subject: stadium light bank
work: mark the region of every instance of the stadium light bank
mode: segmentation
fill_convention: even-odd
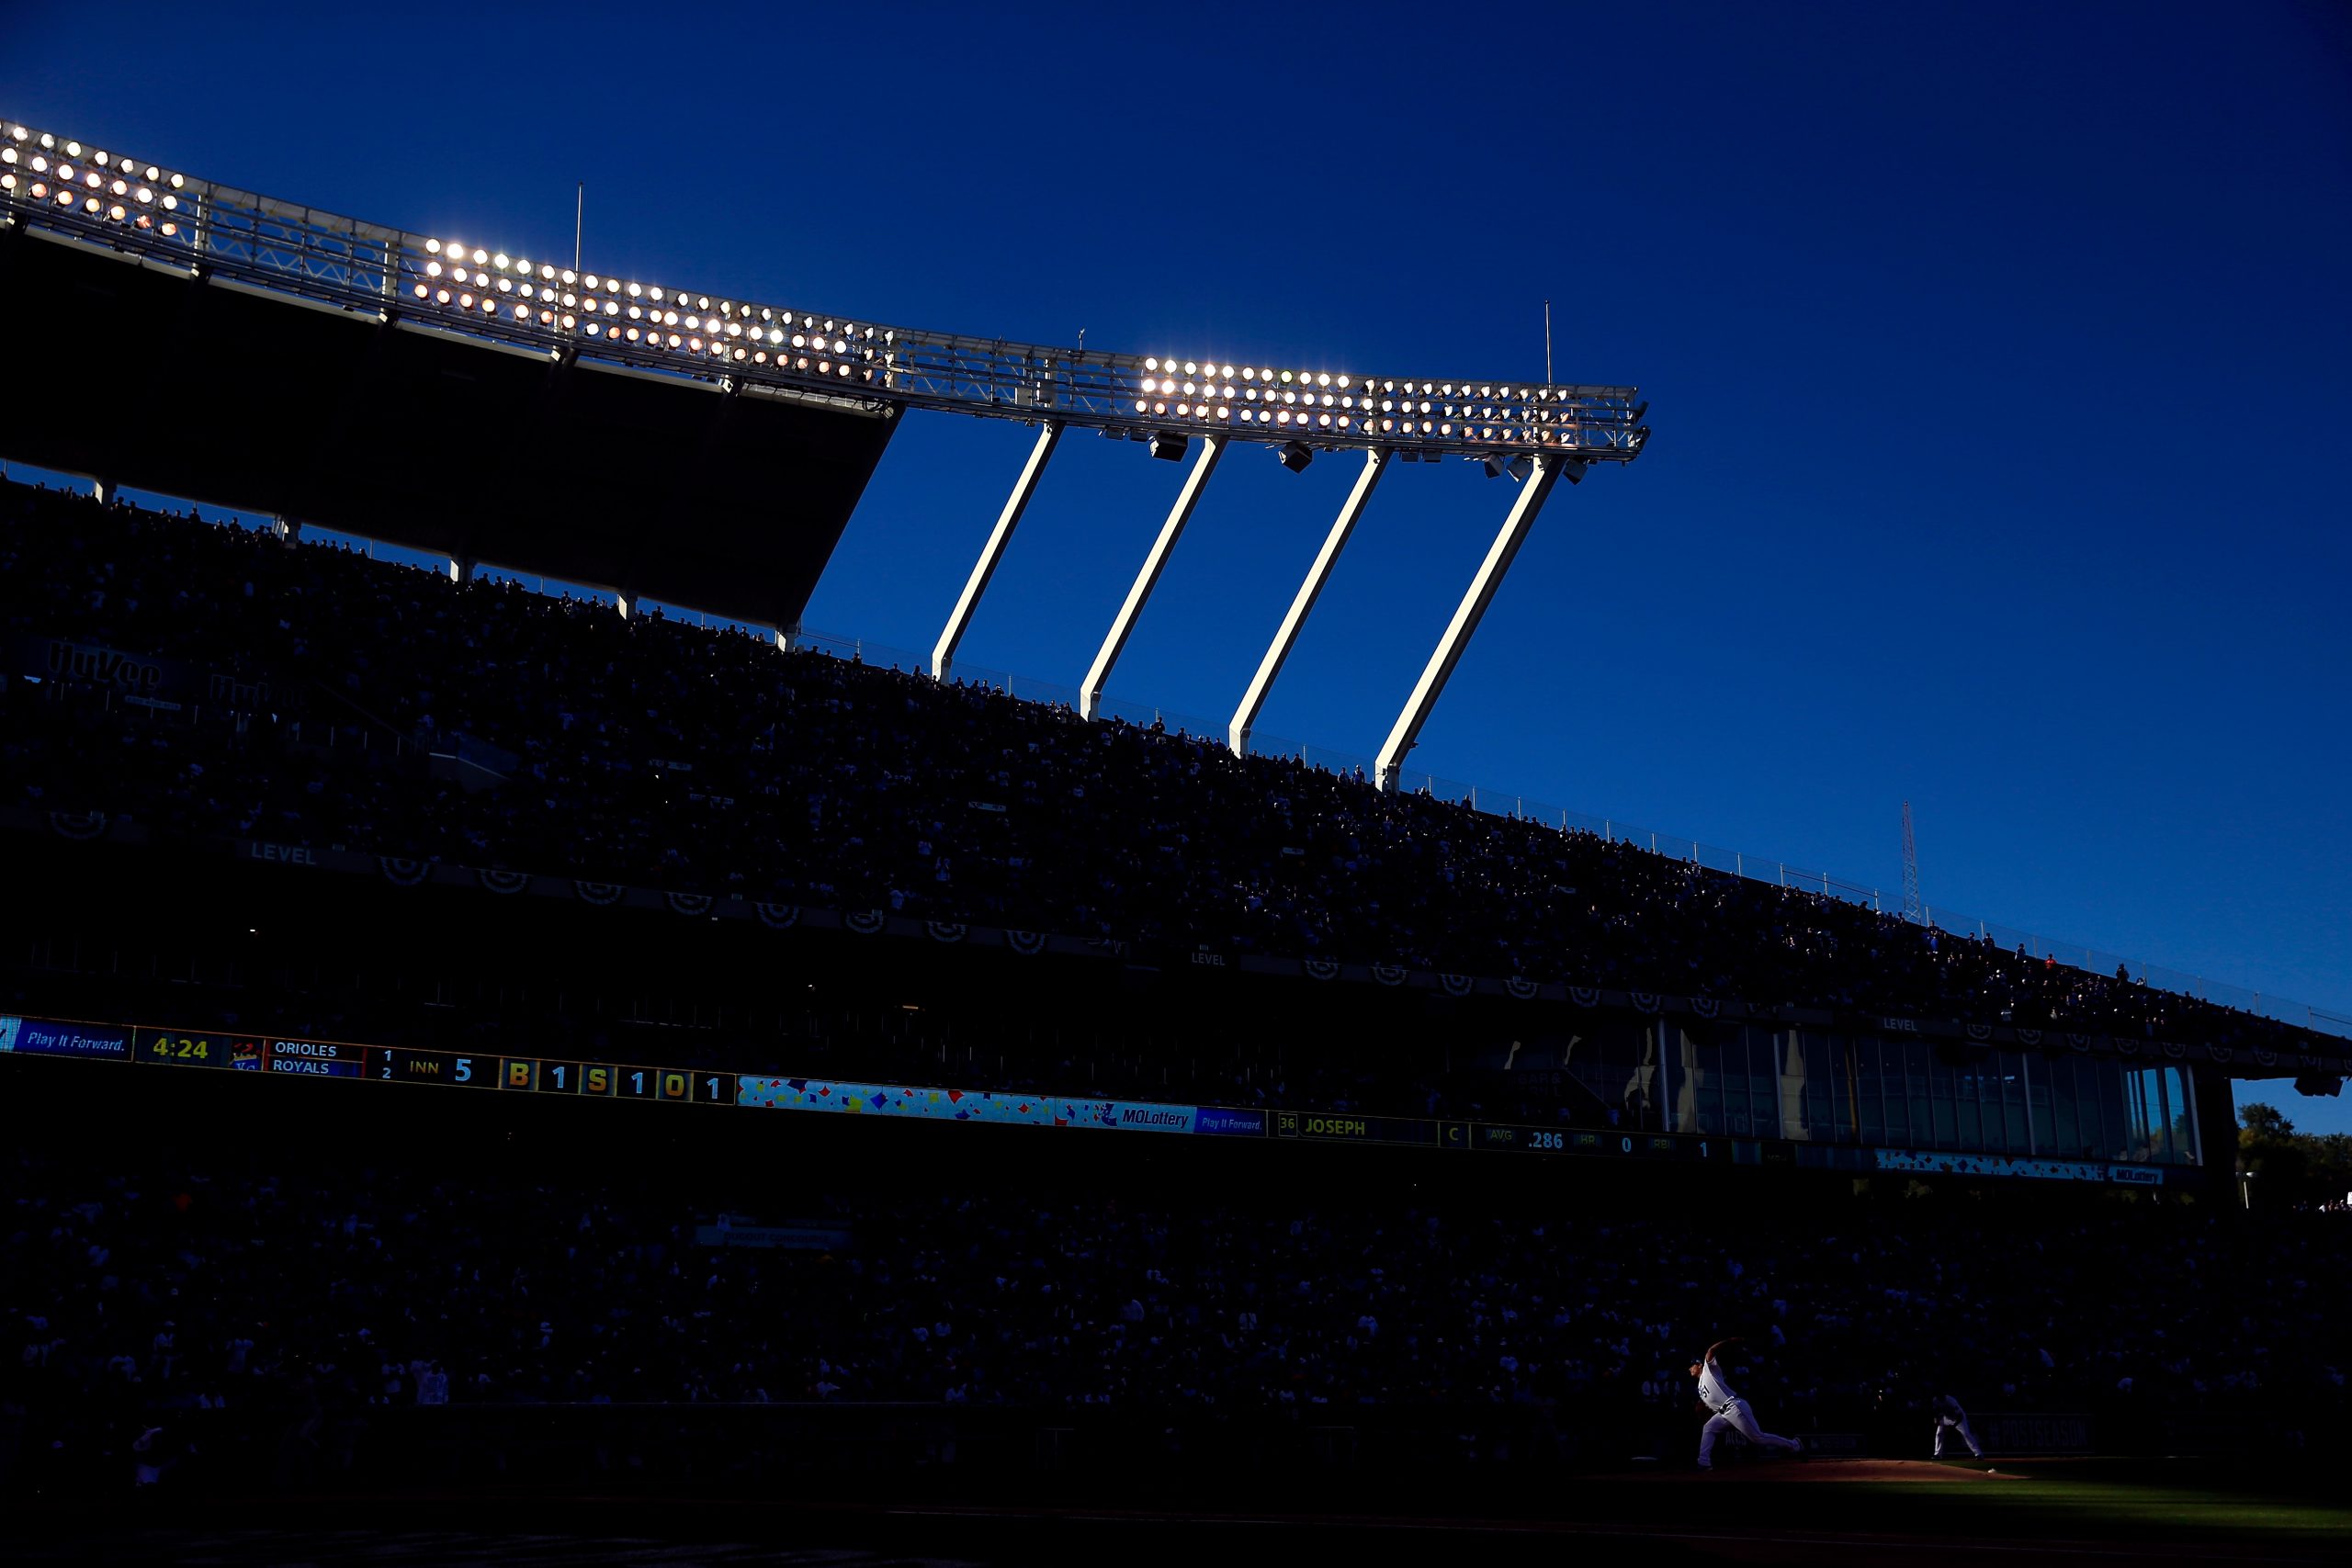
[[[1259,364],[1191,353],[1122,355],[923,332],[612,276],[445,237],[420,235],[226,186],[14,120],[0,121],[0,200],[9,221],[45,237],[97,244],[187,275],[339,307],[391,324],[525,347],[560,360],[589,359],[717,384],[731,394],[837,401],[888,414],[914,407],[1033,423],[1040,433],[933,651],[932,674],[946,679],[960,640],[1064,430],[1080,427],[1143,443],[1153,457],[1176,461],[1199,446],[1187,477],[1081,686],[1080,712],[1093,719],[1112,670],[1225,450],[1237,441],[1266,445],[1295,473],[1323,453],[1361,453],[1363,467],[1234,715],[1228,739],[1238,752],[1388,463],[1463,458],[1520,484],[1506,518],[1376,759],[1377,783],[1393,789],[1408,753],[1556,481],[1579,482],[1593,463],[1633,461],[1650,435],[1635,388],[1418,377]]]

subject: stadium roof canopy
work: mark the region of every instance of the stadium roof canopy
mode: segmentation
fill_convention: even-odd
[[[1245,750],[1260,706],[1389,460],[1466,459],[1522,487],[1376,761],[1379,783],[1394,788],[1405,758],[1555,482],[1638,457],[1650,435],[1635,388],[1374,374],[1346,367],[1233,364],[1203,349],[1135,356],[921,332],[587,271],[447,236],[422,236],[228,187],[17,122],[0,122],[0,281],[20,323],[11,344],[40,394],[7,428],[5,451],[47,468],[347,529],[465,560],[497,563],[785,627],[795,625],[902,412],[918,407],[1037,424],[1039,440],[933,653],[942,679],[1059,434],[1071,426],[1134,439],[1170,460],[1197,448],[1193,469],[1082,684],[1080,712],[1096,717],[1105,682],[1223,451],[1238,441],[1270,447],[1295,472],[1322,452],[1355,452],[1366,465],[1232,718],[1231,743]]]
[[[625,591],[759,623],[793,626],[895,426],[887,411],[722,394],[713,386],[508,349],[183,275],[17,227],[0,238],[0,287],[17,306],[10,349],[18,389],[4,441],[9,455],[41,467],[348,531],[442,555]]]

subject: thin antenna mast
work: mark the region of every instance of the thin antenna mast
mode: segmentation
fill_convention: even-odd
[[[574,271],[579,272],[582,263],[582,237],[584,225],[584,181],[578,183],[576,190],[575,231],[575,250]]]
[[[1551,303],[1547,298],[1544,303],[1545,361],[1545,383],[1547,387],[1554,383]]]
[[[1921,897],[1911,807],[1906,799],[1902,808],[1903,864],[1905,898],[1904,915],[1905,919],[1916,924],[1927,924],[1927,919]]]

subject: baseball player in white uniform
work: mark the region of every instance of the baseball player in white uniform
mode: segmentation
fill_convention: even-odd
[[[1933,1447],[1934,1457],[1940,1459],[1943,1455],[1947,1430],[1955,1428],[1973,1457],[1983,1459],[1983,1451],[1969,1425],[1966,1412],[1953,1396],[1947,1393],[1936,1396],[1931,1402],[1930,1408],[1936,1419]]]
[[[1763,1431],[1758,1425],[1747,1402],[1729,1388],[1717,1359],[1718,1351],[1744,1341],[1735,1336],[1710,1347],[1700,1362],[1692,1363],[1689,1371],[1697,1382],[1698,1399],[1710,1414],[1702,1432],[1697,1465],[1702,1472],[1713,1470],[1712,1456],[1717,1439],[1724,1430],[1734,1431],[1752,1443],[1795,1451],[1802,1448],[1796,1440]]]

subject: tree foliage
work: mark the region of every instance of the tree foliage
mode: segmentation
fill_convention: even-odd
[[[2239,1165],[2255,1178],[2251,1201],[2265,1207],[2300,1207],[2345,1202],[2352,1193],[2352,1134],[2311,1134],[2298,1132],[2285,1113],[2263,1102],[2249,1102],[2240,1107]]]

